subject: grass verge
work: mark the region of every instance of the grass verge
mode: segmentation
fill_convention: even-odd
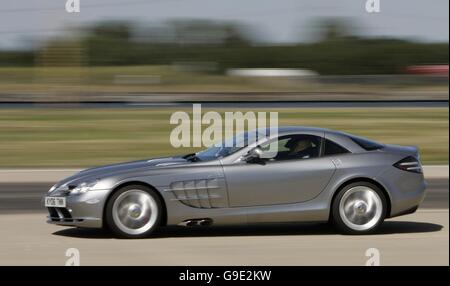
[[[170,132],[176,126],[168,124],[171,114],[177,110],[169,108],[134,108],[114,109],[110,108],[94,109],[57,109],[0,109],[0,168],[22,167],[85,167],[163,155],[188,153],[197,149],[176,149],[171,147],[169,139]],[[340,130],[371,138],[386,143],[419,146],[424,164],[448,164],[449,120],[448,108],[323,108],[269,109],[252,109],[252,111],[279,111],[279,125],[302,125],[323,127]],[[237,111],[237,109],[221,109],[216,111]],[[184,111],[190,112],[191,108]]]

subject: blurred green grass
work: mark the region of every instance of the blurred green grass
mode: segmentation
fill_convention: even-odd
[[[176,149],[171,147],[169,139],[170,132],[176,126],[168,124],[172,113],[181,109],[190,113],[192,109],[152,108],[125,108],[121,109],[107,108],[63,108],[59,109],[47,108],[28,109],[0,109],[0,168],[53,167],[85,167],[119,162],[156,156],[188,153],[197,149],[190,148]],[[279,125],[300,125],[315,126],[336,129],[388,143],[419,146],[424,164],[448,164],[449,121],[447,108],[322,108],[275,109],[252,109],[252,111],[279,111]],[[229,111],[238,111],[235,109],[213,109],[220,112]],[[244,113],[247,109],[238,109]],[[210,110],[205,108],[204,113]]]

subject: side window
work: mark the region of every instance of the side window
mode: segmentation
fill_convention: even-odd
[[[286,135],[266,143],[260,146],[263,152],[261,158],[271,161],[293,160],[314,158],[319,157],[320,151],[321,138],[317,136],[309,135]]]
[[[343,147],[327,139],[325,139],[324,149],[324,156],[330,155],[334,155],[341,154],[349,153],[349,151]]]
[[[364,149],[368,151],[371,151],[381,149],[385,146],[381,144],[374,141],[370,140],[366,138],[354,136],[349,136],[349,138]]]

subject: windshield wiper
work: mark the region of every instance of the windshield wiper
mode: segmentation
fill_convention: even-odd
[[[189,153],[191,154],[184,155],[182,158],[192,162],[200,161],[201,160],[197,157],[196,153]]]

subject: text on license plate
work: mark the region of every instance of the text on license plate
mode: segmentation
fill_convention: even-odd
[[[66,207],[66,198],[62,197],[45,197],[45,206],[48,207]]]

